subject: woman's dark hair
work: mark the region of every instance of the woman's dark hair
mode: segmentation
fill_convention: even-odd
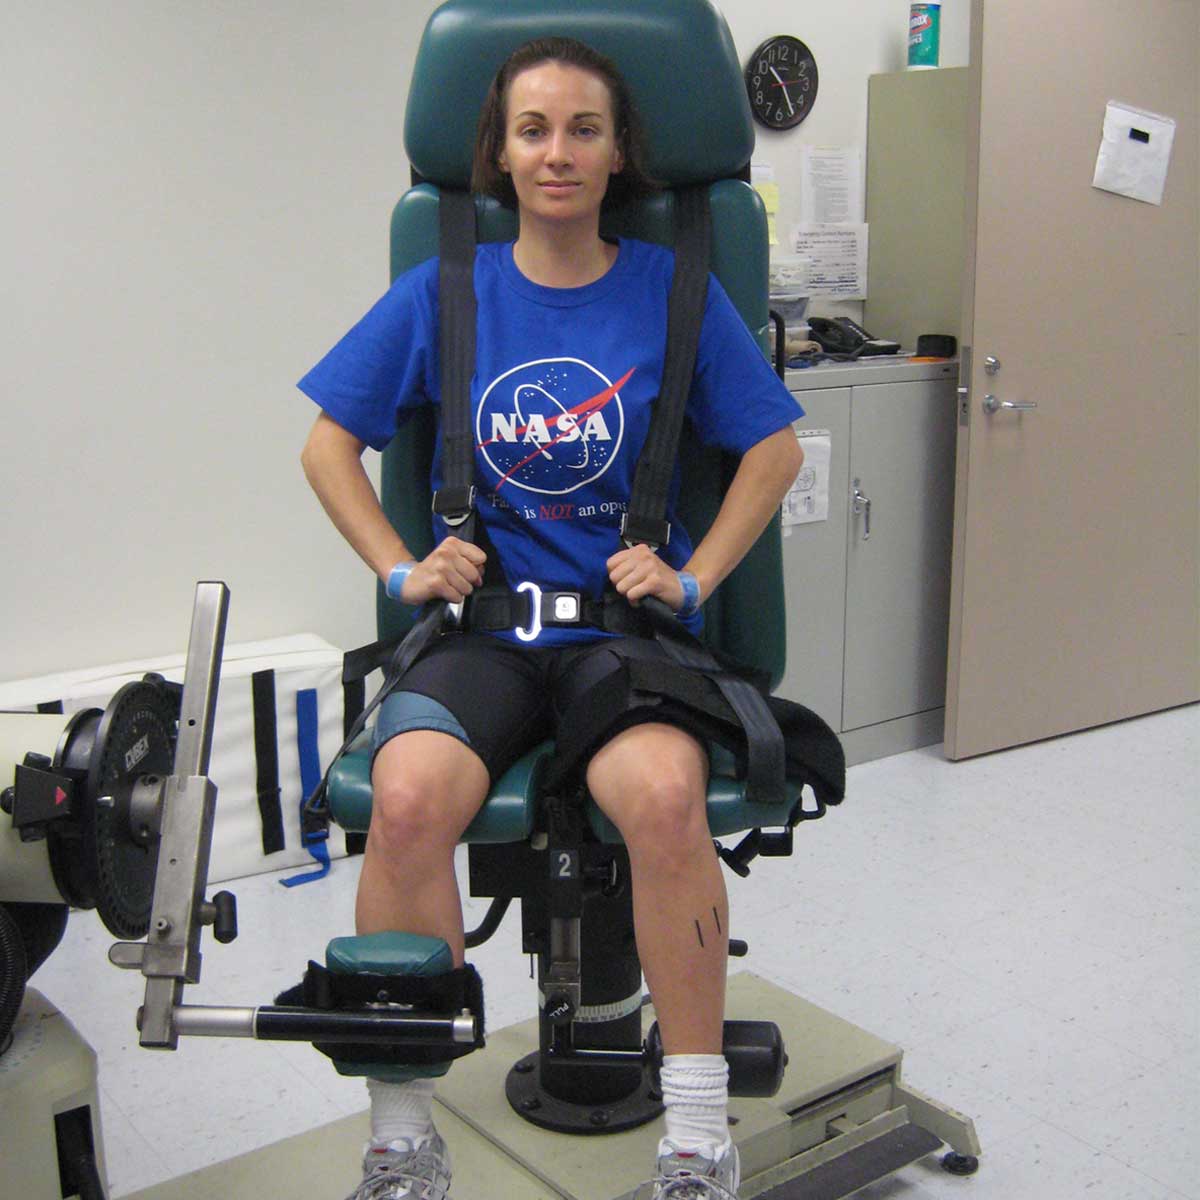
[[[508,94],[513,80],[522,72],[543,63],[554,62],[588,71],[603,81],[609,92],[617,141],[623,156],[622,170],[611,177],[602,208],[618,207],[653,191],[658,187],[645,171],[645,140],[639,117],[626,81],[612,61],[586,44],[571,38],[549,37],[529,41],[515,50],[498,70],[482,106],[475,143],[470,190],[494,197],[507,207],[516,207],[516,194],[510,178],[499,166],[499,155],[505,144]]]

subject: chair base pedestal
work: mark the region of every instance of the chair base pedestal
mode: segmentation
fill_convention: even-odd
[[[583,1103],[570,1101],[551,1094],[542,1084],[539,1069],[542,1055],[536,1052],[521,1058],[510,1070],[505,1081],[505,1093],[509,1104],[523,1119],[543,1129],[578,1135],[612,1134],[636,1128],[657,1118],[663,1111],[662,1097],[655,1085],[648,1068],[643,1069],[640,1084],[624,1097],[602,1103]]]

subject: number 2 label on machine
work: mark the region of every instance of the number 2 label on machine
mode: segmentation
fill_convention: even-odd
[[[551,874],[554,879],[563,880],[569,880],[579,878],[579,859],[578,852],[573,850],[552,850],[551,855]]]

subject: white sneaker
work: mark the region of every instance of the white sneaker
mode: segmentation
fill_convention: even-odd
[[[398,1140],[381,1150],[368,1146],[364,1153],[362,1182],[346,1200],[447,1200],[451,1176],[449,1153],[444,1140],[436,1133],[415,1145],[407,1139]]]
[[[736,1200],[740,1179],[740,1162],[737,1147],[731,1141],[720,1147],[709,1147],[694,1151],[683,1151],[673,1147],[669,1140],[664,1139],[662,1145],[666,1150],[658,1159],[651,1200]]]

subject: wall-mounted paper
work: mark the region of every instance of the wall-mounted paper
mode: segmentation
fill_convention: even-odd
[[[1172,118],[1151,113],[1110,100],[1106,109],[1102,137],[1093,180],[1094,187],[1161,206],[1175,129],[1175,122]]]
[[[800,225],[793,231],[791,248],[805,278],[804,286],[798,286],[799,293],[810,297],[823,296],[845,299],[864,299],[867,295],[868,225],[862,224],[830,225]]]
[[[778,184],[773,181],[755,181],[752,186],[762,199],[766,211],[768,226],[769,243],[772,247],[778,244],[777,227],[777,216],[779,208],[780,196]]]
[[[862,156],[857,148],[826,147],[806,145],[801,147],[802,159],[800,209],[801,220],[806,223],[861,223],[865,216]]]

